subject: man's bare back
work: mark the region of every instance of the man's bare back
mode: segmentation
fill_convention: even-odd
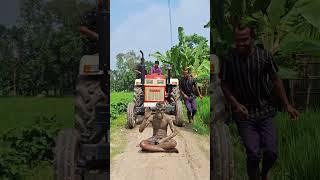
[[[140,124],[139,131],[142,132],[151,122],[153,129],[153,136],[149,138],[146,140],[141,141],[140,146],[144,151],[155,152],[177,152],[179,151],[175,148],[177,144],[175,140],[173,139],[172,139],[177,133],[176,129],[174,128],[172,119],[167,115],[159,110],[154,114],[151,114],[151,112],[146,112],[145,118],[141,125]],[[167,130],[168,124],[172,132],[173,133],[168,136],[167,135]]]

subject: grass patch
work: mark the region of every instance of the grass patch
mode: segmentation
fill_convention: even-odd
[[[111,103],[125,101],[132,100],[134,95],[134,93],[132,92],[112,92],[111,95],[111,99],[110,101]]]
[[[200,98],[197,98],[197,110],[198,110],[193,123],[192,126],[193,130],[197,133],[203,135],[208,135],[210,132],[209,124],[210,122],[210,97],[204,97],[202,101]],[[186,114],[186,109],[184,108],[185,109],[184,113]],[[187,117],[185,114],[185,118],[187,119]]]
[[[55,98],[51,97],[0,97],[0,111],[1,115],[0,122],[0,131],[4,139],[3,133],[6,133],[6,136],[9,137],[8,142],[1,140],[0,156],[6,156],[0,164],[6,166],[1,169],[6,169],[10,171],[10,173],[16,173],[9,177],[11,178],[18,176],[23,178],[21,179],[32,180],[49,180],[53,179],[52,163],[49,156],[51,156],[47,152],[49,145],[51,136],[50,131],[51,126],[59,125],[59,128],[66,128],[73,127],[74,123],[74,97]],[[8,147],[9,142],[18,144],[18,149],[13,149]],[[45,117],[49,118],[54,117],[55,121],[42,119],[44,120],[37,119],[40,117]],[[36,166],[29,166],[27,164],[32,162]],[[34,159],[32,160],[25,160],[27,156]],[[9,132],[6,131],[10,129],[16,129]],[[25,151],[23,148],[29,149]],[[23,160],[23,164],[19,162]],[[33,153],[35,155],[28,155]],[[38,159],[35,158],[36,154]],[[35,120],[41,120],[38,122]]]
[[[278,114],[275,121],[277,129],[279,156],[278,160],[270,175],[270,179],[279,180],[295,180],[306,179],[315,180],[320,178],[318,167],[320,167],[320,152],[318,149],[318,144],[320,141],[320,110],[313,110],[311,111],[307,111],[302,113],[299,121],[294,122],[288,119],[287,114],[283,113]],[[245,154],[243,146],[240,143],[237,131],[234,123],[230,125],[230,130],[233,136],[232,139],[234,147],[235,167],[237,179],[246,179],[246,173]]]
[[[52,168],[52,164],[49,162],[47,161],[45,161],[41,163],[33,170],[32,171],[32,172],[27,173],[23,179],[24,180],[52,180],[54,179],[53,175],[54,173]]]
[[[111,160],[117,155],[123,152],[124,149],[127,143],[127,139],[125,138],[125,134],[123,134],[127,131],[123,128],[126,126],[126,116],[125,114],[121,114],[116,120],[112,121],[111,120],[110,134],[111,132],[110,139],[110,158]]]
[[[0,112],[1,116],[0,121],[0,132],[8,129],[28,126],[33,122],[35,117],[40,116],[46,115],[47,116],[51,116],[56,115],[56,119],[61,122],[64,128],[73,127],[74,123],[74,97],[55,98],[21,97],[0,97]]]
[[[127,123],[127,117],[125,113],[118,113],[121,107],[115,106],[110,107],[116,109],[110,110],[115,113],[112,115],[112,119],[110,125],[110,134],[111,132],[110,139],[110,156],[111,160],[117,155],[123,152],[124,149],[127,143],[127,140],[124,133],[126,132],[125,128]],[[116,92],[112,92],[111,95],[111,104],[118,105],[116,104],[122,103],[126,103],[131,101],[133,97],[133,93]]]

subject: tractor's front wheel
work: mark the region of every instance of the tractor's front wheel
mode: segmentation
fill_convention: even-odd
[[[67,129],[59,132],[56,141],[56,146],[54,150],[54,179],[57,180],[81,180],[81,176],[77,174],[76,173],[77,162],[79,155],[79,150],[80,136],[78,131],[74,129]]]
[[[136,119],[134,111],[135,104],[136,103],[132,102],[128,104],[127,111],[127,120],[128,128],[132,129],[133,128],[136,126]]]
[[[183,116],[182,108],[182,104],[180,100],[177,100],[176,103],[176,109],[175,120],[173,122],[176,126],[181,127],[185,124],[183,124],[182,114]]]

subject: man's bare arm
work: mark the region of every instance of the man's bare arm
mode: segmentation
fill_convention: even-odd
[[[141,72],[137,70],[134,71],[138,73],[141,74]]]
[[[271,78],[273,81],[273,85],[274,83],[275,90],[277,94],[280,98],[284,106],[286,111],[288,112],[292,119],[297,119],[299,115],[299,112],[295,109],[293,108],[289,102],[287,97],[285,91],[282,81],[279,76],[275,73],[272,76],[271,74]]]
[[[183,96],[184,99],[187,99],[189,97],[182,91],[181,87],[179,87],[180,91]]]
[[[98,33],[97,33],[93,31],[92,31],[85,26],[81,26],[80,25],[79,30],[81,34],[86,36],[92,39],[97,40],[98,40],[99,36]]]
[[[166,116],[166,121],[167,121],[172,132],[170,135],[160,140],[159,143],[161,143],[167,141],[171,139],[177,135],[177,131],[173,124],[173,122],[171,118],[167,117]]]
[[[239,117],[243,120],[248,118],[248,114],[249,114],[247,109],[244,105],[240,104],[237,100],[232,94],[229,88],[227,83],[225,81],[221,81],[221,87],[225,97],[227,100],[231,105],[236,113],[238,113]]]
[[[275,90],[277,94],[280,98],[282,102],[284,105],[285,106],[291,105],[290,104],[286,95],[285,90],[283,86],[282,80],[281,80],[277,74],[273,74],[271,77],[272,80],[275,88]]]
[[[232,94],[227,83],[225,81],[221,81],[221,88],[223,92],[225,97],[229,103],[230,103],[232,107],[235,107],[240,104],[239,103],[236,99]]]
[[[201,99],[204,97],[202,96],[199,89],[197,85],[195,85],[195,87],[197,90],[197,92]]]
[[[153,116],[151,114],[147,116],[142,122],[139,128],[139,132],[143,132],[146,127],[148,127],[148,126],[152,120]]]

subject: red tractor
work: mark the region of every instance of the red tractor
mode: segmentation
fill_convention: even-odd
[[[172,78],[170,72],[171,68],[172,67],[168,66],[167,71],[167,75],[153,74],[147,75],[143,72],[145,72],[143,52],[141,51],[142,56],[141,61],[141,65],[143,69],[140,79],[135,79],[134,96],[134,101],[128,104],[127,113],[127,117],[128,127],[131,129],[142,122],[144,116],[145,108],[149,108],[154,111],[158,102],[165,104],[166,112],[168,114],[174,116],[174,124],[178,126],[183,126],[182,115],[182,104],[180,100],[179,81],[178,79]]]

